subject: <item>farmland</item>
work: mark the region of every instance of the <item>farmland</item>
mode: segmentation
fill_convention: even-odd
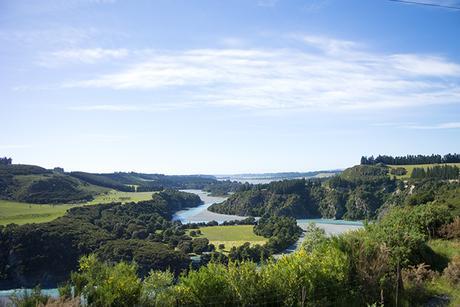
[[[386,165],[392,169],[401,168],[405,168],[407,171],[406,175],[396,176],[396,178],[401,179],[407,179],[411,177],[412,172],[414,168],[422,168],[426,169],[434,166],[445,165],[455,166],[460,167],[460,163],[450,163],[446,164],[424,164],[404,165]]]
[[[4,200],[0,200],[0,225],[4,225],[12,223],[19,224],[48,222],[65,214],[68,209],[76,206],[91,205],[103,203],[122,202],[137,202],[151,199],[152,192],[123,192],[112,190],[98,195],[91,201],[83,203],[73,204],[34,204],[19,202]]]
[[[249,242],[252,245],[258,244],[262,245],[266,243],[267,239],[261,236],[254,234],[252,225],[237,225],[233,226],[219,226],[203,227],[199,228],[201,235],[196,236],[199,237],[206,238],[217,247],[220,243],[225,245],[224,251],[228,252],[233,246],[237,247],[244,244],[245,242]]]

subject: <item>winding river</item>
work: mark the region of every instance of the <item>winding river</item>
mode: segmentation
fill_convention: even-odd
[[[204,203],[200,206],[179,211],[173,216],[173,220],[178,220],[183,223],[206,222],[216,220],[219,224],[225,221],[240,220],[247,218],[241,216],[222,214],[215,213],[207,210],[213,203],[219,203],[225,201],[227,197],[217,197],[209,196],[207,192],[200,190],[182,190],[185,192],[193,193],[199,196]],[[336,235],[349,230],[355,230],[361,228],[364,224],[360,221],[351,221],[327,219],[298,219],[297,222],[300,227],[305,230],[309,223],[314,223],[325,230],[328,235]]]

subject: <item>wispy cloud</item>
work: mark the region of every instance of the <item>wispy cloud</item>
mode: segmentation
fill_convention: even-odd
[[[105,111],[120,112],[135,111],[139,111],[143,109],[138,106],[126,105],[113,105],[106,104],[102,105],[89,105],[77,106],[69,107],[69,110],[78,111]]]
[[[273,7],[277,4],[279,0],[257,0],[257,4],[258,6],[267,7]]]
[[[123,69],[91,78],[64,82],[61,86],[65,88],[105,88],[119,90],[169,91],[174,92],[175,101],[185,101],[189,104],[204,104],[234,106],[246,108],[283,109],[302,109],[317,108],[338,110],[345,109],[394,108],[427,105],[460,103],[460,65],[440,55],[400,54],[385,54],[369,51],[359,43],[318,36],[294,35],[294,39],[302,41],[304,45],[297,49],[230,48],[208,49],[194,49],[181,51],[108,49],[64,51],[55,54],[67,58],[75,58],[82,62],[100,61],[107,58],[126,57],[129,53],[129,63]],[[174,102],[165,100],[165,104]]]
[[[372,124],[372,126],[377,127],[386,127],[399,128],[406,129],[425,130],[429,130],[452,129],[460,129],[460,122],[448,122],[433,124],[429,124],[407,123],[389,122],[386,122],[382,123],[376,123]]]
[[[404,127],[406,127],[412,129],[430,130],[447,129],[460,129],[460,122],[447,122],[445,123],[441,123],[433,125],[408,125]]]
[[[117,59],[125,58],[129,55],[129,51],[126,49],[114,49],[92,48],[87,49],[69,49],[56,51],[44,54],[39,58],[38,64],[49,67],[58,66],[62,64],[75,63],[83,63],[92,64]]]
[[[73,111],[92,112],[96,111],[107,112],[137,112],[144,111],[148,112],[153,111],[163,111],[176,109],[180,106],[176,104],[171,104],[165,105],[161,104],[149,105],[117,104],[101,104],[97,105],[84,105],[72,106],[67,109]],[[185,107],[185,105],[181,105],[180,107]]]

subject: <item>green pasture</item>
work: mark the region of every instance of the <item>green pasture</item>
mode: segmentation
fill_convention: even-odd
[[[12,223],[19,224],[48,222],[65,214],[67,209],[78,206],[99,204],[117,202],[125,203],[130,202],[137,202],[151,199],[153,192],[123,192],[112,190],[99,194],[91,201],[83,203],[73,204],[57,204],[53,205],[45,204],[33,204],[4,200],[0,200],[0,225],[6,225]]]
[[[422,168],[427,169],[427,168],[439,165],[447,165],[460,167],[460,163],[445,163],[441,164],[428,164],[408,165],[386,165],[392,169],[399,168],[401,167],[406,169],[407,171],[408,172],[404,175],[400,176],[396,176],[396,178],[401,179],[407,179],[411,177],[412,172],[414,168]],[[390,175],[393,176],[395,175]]]
[[[224,252],[228,252],[233,246],[237,247],[242,245],[246,242],[248,242],[252,245],[260,244],[261,245],[265,244],[268,239],[258,235],[254,234],[252,225],[235,225],[231,226],[218,226],[200,227],[199,229],[202,234],[197,237],[207,238],[217,249],[219,244],[224,244],[225,246]]]

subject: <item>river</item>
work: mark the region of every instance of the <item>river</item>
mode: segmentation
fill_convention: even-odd
[[[203,222],[216,221],[220,224],[226,221],[238,220],[242,220],[246,218],[241,216],[215,213],[207,210],[212,204],[216,203],[220,203],[226,200],[228,197],[221,197],[209,196],[207,192],[200,190],[193,190],[183,190],[181,191],[195,194],[199,196],[203,202],[203,204],[197,207],[187,209],[176,212],[173,217],[173,220],[180,221],[185,224],[186,223],[196,223]]]

